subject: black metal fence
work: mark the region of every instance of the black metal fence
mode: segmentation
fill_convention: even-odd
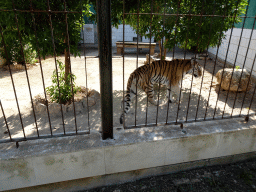
[[[141,101],[138,105],[138,95],[136,95],[134,110],[132,109],[133,116],[128,114],[124,116],[129,116],[124,124],[124,128],[137,128],[145,126],[153,126],[171,124],[180,124],[183,128],[183,123],[240,117],[245,117],[246,122],[250,115],[255,115],[255,103],[254,99],[255,91],[255,85],[250,89],[249,83],[252,79],[255,82],[253,75],[256,54],[248,51],[252,42],[253,32],[255,35],[255,26],[256,12],[248,16],[248,9],[250,6],[250,0],[246,8],[245,15],[241,16],[242,20],[242,25],[238,43],[235,49],[236,53],[232,62],[228,61],[228,56],[230,51],[232,34],[235,27],[235,22],[232,22],[230,37],[228,41],[224,60],[218,57],[222,38],[219,34],[217,50],[215,55],[211,55],[210,61],[206,56],[199,62],[203,69],[202,77],[199,81],[192,77],[189,82],[189,86],[184,85],[183,75],[180,87],[186,90],[187,97],[182,100],[179,96],[177,105],[168,103],[166,108],[158,105],[154,108],[152,114],[152,105],[149,105],[148,98],[144,103],[144,112],[141,111]],[[123,10],[123,18],[131,16],[137,17],[137,31],[139,31],[140,21],[140,16],[148,15],[149,23],[149,31],[148,31],[150,42],[153,35],[151,31],[153,16],[162,16],[163,21],[168,17],[172,17],[176,25],[179,18],[186,17],[190,18],[199,17],[200,21],[197,25],[200,34],[202,26],[202,18],[208,18],[212,20],[214,18],[222,18],[224,20],[228,18],[235,18],[237,15],[230,16],[224,11],[222,15],[215,13],[215,8],[211,14],[204,14],[205,10],[202,9],[200,14],[191,14],[190,12],[193,7],[192,2],[189,6],[189,14],[180,13],[181,8],[180,3],[183,1],[178,1],[177,13],[165,13],[169,7],[164,7],[163,13],[155,13],[153,6],[155,2],[151,0],[151,12],[145,13],[141,13],[140,8],[143,2],[137,1],[137,12],[130,13],[125,13],[125,0]],[[241,43],[244,33],[245,23],[249,18],[253,27],[249,27],[250,33],[246,50],[244,56],[243,64],[238,66],[237,58],[241,49]],[[175,45],[171,52],[171,60],[178,59],[189,59],[192,57],[200,59],[200,54],[194,52],[190,53],[185,49],[182,55]],[[222,71],[219,84],[221,85],[224,80],[224,68],[231,68],[231,76],[227,90],[223,90],[220,86],[216,85],[215,75],[218,70]],[[245,86],[244,92],[231,92],[231,82],[237,69],[242,70],[237,83],[240,86]],[[253,54],[253,61],[249,67],[249,73],[245,72],[247,58],[249,54]],[[247,73],[248,79],[248,83],[241,85],[242,81],[242,74]],[[158,103],[159,103],[160,83],[156,87]],[[213,25],[211,22],[208,37],[211,38]],[[125,97],[125,77],[123,80],[123,100]],[[177,37],[178,29],[174,27],[173,31],[174,33],[174,39]],[[209,39],[205,53],[208,54],[210,46],[210,39]],[[198,35],[196,47],[199,47],[200,41],[200,35]],[[186,27],[188,35],[189,29],[195,27],[188,24]],[[139,59],[137,50],[136,68],[138,68],[138,61]],[[125,34],[125,22],[123,22],[123,34]],[[167,5],[167,1],[162,1],[161,5]],[[210,74],[210,80],[206,78],[206,73]],[[125,61],[123,61],[123,71],[125,71]],[[165,30],[165,22],[163,22],[162,29]],[[185,44],[185,48],[189,40],[187,37]],[[160,59],[164,53],[160,52]],[[123,44],[125,41],[125,36],[123,36]],[[140,123],[138,123],[138,118],[141,118]],[[196,88],[199,91],[192,91]],[[214,93],[215,98],[211,98]],[[217,105],[221,103],[221,108]],[[124,53],[123,58],[127,57]],[[235,10],[238,8],[238,2]],[[204,90],[208,89],[206,94]],[[140,109],[140,115],[137,114]],[[214,6],[214,8],[216,3],[214,0]],[[149,56],[149,64],[151,58]],[[225,1],[222,5],[225,6]],[[139,42],[137,41],[137,46]],[[137,93],[137,85],[136,90]]]
[[[242,71],[241,74],[245,73],[246,63],[253,38],[256,16],[247,16],[248,7],[247,5],[245,16],[240,16],[243,18],[241,30],[233,61],[234,62],[228,63],[228,56],[231,46],[232,35],[234,28],[234,22],[231,27],[226,52],[222,63],[218,62],[218,56],[222,39],[219,36],[216,56],[212,56],[210,61],[206,57],[198,61],[202,68],[202,78],[196,79],[190,75],[182,76],[181,87],[180,91],[184,92],[184,99],[176,98],[178,103],[169,103],[163,106],[153,106],[148,102],[148,98],[139,93],[135,97],[135,102],[131,105],[131,110],[124,118],[124,128],[137,128],[145,126],[156,126],[164,124],[180,124],[183,128],[183,123],[230,118],[245,116],[247,121],[250,115],[254,115],[256,108],[254,97],[256,87],[254,83],[250,90],[249,82],[245,85],[247,89],[243,92],[222,91],[216,84],[215,73],[220,70],[224,71],[228,66],[232,69],[230,83],[237,69],[236,64],[239,53],[246,19],[250,18],[254,20],[253,24],[248,40],[247,49],[245,50],[244,61],[241,67]],[[30,115],[25,116],[20,108],[20,101],[17,92],[18,88],[13,76],[17,74],[11,67],[9,61],[8,64],[8,75],[4,72],[1,74],[8,76],[13,89],[14,99],[11,101],[0,102],[2,115],[1,120],[1,128],[4,133],[0,143],[15,142],[30,140],[54,137],[58,137],[85,134],[89,134],[91,129],[92,115],[88,106],[88,96],[85,102],[87,103],[86,113],[82,116],[77,117],[77,108],[74,101],[74,91],[72,85],[72,113],[66,114],[62,112],[67,108],[62,104],[59,105],[58,127],[56,128],[56,118],[51,116],[51,110],[48,105],[44,73],[40,51],[41,51],[37,41],[38,31],[34,14],[41,13],[48,15],[49,26],[53,51],[53,60],[55,64],[55,69],[58,73],[58,58],[56,50],[56,43],[52,21],[52,17],[56,14],[62,14],[65,19],[63,22],[66,30],[62,33],[67,36],[67,52],[70,53],[69,25],[67,19],[69,14],[80,14],[82,19],[82,11],[68,11],[64,0],[62,10],[51,10],[50,4],[49,0],[47,2],[47,10],[43,10],[33,9],[32,2],[29,10],[17,10],[13,2],[13,9],[9,10],[0,7],[0,12],[10,12],[15,14],[15,21],[16,25],[12,27],[18,31],[19,46],[21,47],[21,55],[24,59],[24,45],[21,36],[19,22],[24,13],[32,15],[33,30],[37,45],[37,50],[40,69],[40,74],[38,74],[38,81],[42,81],[43,93],[46,103],[45,116],[41,116],[36,112],[34,104],[33,86],[31,86],[29,70],[24,64],[25,76],[27,83],[32,112]],[[97,1],[99,49],[101,105],[101,115],[102,135],[103,139],[113,138],[113,113],[115,122],[123,111],[119,108],[116,115],[113,111],[113,100],[116,96],[113,99],[112,74],[112,50],[111,27],[111,6],[109,1]],[[156,16],[161,16],[164,20],[168,17],[172,17],[176,24],[178,19],[186,16],[204,18],[210,18],[219,17],[223,19],[230,18],[234,18],[234,16],[224,15],[216,15],[215,13],[204,15],[203,9],[200,14],[189,14],[180,13],[180,7],[179,5],[176,13],[167,13],[168,6],[164,8],[164,12],[154,12],[154,3],[152,0],[150,7],[151,11],[147,13],[140,13],[141,2],[137,0],[137,12],[133,13],[129,12],[125,12],[127,3],[123,0],[123,44],[125,41],[125,18],[132,15],[137,17],[137,30],[139,30],[141,15],[148,15],[150,19],[150,27],[148,32],[149,38],[149,50],[151,49],[152,39],[154,35],[152,33],[152,19]],[[117,100],[125,100],[126,86],[128,77],[126,73],[126,67],[132,63],[125,60],[131,57],[131,53],[124,50],[122,56],[122,81],[123,89]],[[170,60],[179,59],[190,59],[191,56],[200,59],[197,53],[179,49],[177,43],[167,54]],[[86,47],[83,36],[84,77],[85,81],[84,84],[88,93],[88,75],[86,51]],[[12,112],[8,111],[8,116],[6,113],[4,102],[16,102],[16,109],[18,113],[15,118],[11,118]],[[133,59],[135,68],[143,65],[139,51],[139,34],[137,34],[137,47],[135,53],[137,58]],[[8,61],[8,56],[7,51],[8,46],[5,42],[6,34],[3,27],[0,23],[0,29],[2,45]],[[28,116],[31,118],[32,113],[33,122],[26,126],[31,127],[33,134],[28,134],[25,128]],[[256,56],[255,54],[248,77],[249,81],[254,81],[253,73]],[[158,102],[162,95],[162,89],[159,82],[155,88]],[[179,31],[175,27],[172,31],[175,39]],[[69,54],[67,58],[71,63],[69,70],[72,72],[72,62]],[[4,85],[0,93],[5,93],[12,90],[5,90]],[[200,42],[200,34],[196,40],[197,47]],[[198,22],[199,32],[202,27],[202,22]],[[209,53],[209,41],[205,52]],[[20,127],[20,131],[14,131],[14,127]],[[210,38],[213,26],[211,25],[209,31]],[[222,72],[220,83],[221,85],[224,77]],[[187,31],[194,27],[187,25]],[[242,75],[238,79],[240,85],[242,79]],[[48,129],[48,133],[44,133],[42,129]],[[58,89],[59,87],[59,78],[57,73]],[[136,92],[140,89],[136,85]],[[161,50],[160,57],[164,54]],[[57,128],[60,132],[54,132]],[[161,28],[165,29],[164,23]],[[190,39],[186,39],[186,44]],[[71,121],[73,125],[68,125]],[[20,136],[13,137],[15,134]],[[81,29],[83,35],[83,26]],[[230,89],[231,83],[228,84]]]
[[[38,74],[38,81],[42,81],[43,90],[47,115],[40,118],[41,119],[43,118],[48,120],[48,125],[44,124],[41,126],[49,128],[49,134],[40,134],[38,123],[39,119],[36,117],[40,116],[40,112],[36,114],[34,99],[32,93],[32,88],[28,73],[27,64],[23,65],[24,67],[32,108],[32,114],[36,131],[36,135],[26,134],[25,129],[25,122],[28,117],[31,117],[31,114],[27,115],[21,113],[19,99],[17,95],[17,89],[20,89],[15,84],[13,76],[14,76],[15,70],[13,71],[10,64],[10,60],[7,48],[11,46],[5,43],[5,39],[8,35],[8,31],[6,25],[4,26],[0,25],[1,40],[3,51],[6,55],[7,67],[11,80],[13,91],[15,97],[16,105],[18,111],[19,123],[13,124],[11,130],[9,125],[16,121],[13,115],[6,116],[2,102],[0,102],[4,123],[6,127],[6,131],[2,130],[4,134],[8,134],[9,138],[5,136],[1,138],[0,143],[11,142],[15,142],[18,147],[18,142],[22,141],[55,137],[69,136],[73,135],[90,134],[90,119],[89,106],[87,109],[87,123],[83,122],[83,126],[88,127],[84,130],[78,130],[76,107],[74,103],[74,86],[72,77],[71,79],[71,87],[73,108],[72,106],[73,114],[73,123],[72,129],[67,130],[66,123],[68,115],[64,116],[64,105],[59,103],[59,111],[61,119],[60,128],[63,127],[61,133],[52,133],[57,128],[53,126],[54,117],[51,118],[49,106],[49,100],[47,97],[41,54],[42,48],[39,47],[38,34],[38,28],[35,23],[40,22],[35,19],[35,14],[44,14],[48,16],[48,26],[44,26],[45,28],[49,28],[51,36],[46,38],[50,38],[52,43],[53,53],[52,53],[54,60],[57,79],[57,83],[59,95],[61,95],[60,88],[59,72],[56,48],[57,41],[55,40],[54,33],[54,27],[52,22],[52,18],[59,14],[64,15],[64,20],[60,21],[65,28],[62,35],[68,37],[65,39],[67,47],[65,51],[67,55],[66,59],[70,62],[70,42],[69,27],[67,19],[69,14],[73,14],[80,15],[80,20],[83,20],[82,6],[79,11],[69,11],[64,0],[60,6],[62,10],[52,10],[50,0],[44,2],[47,8],[43,10],[33,7],[33,2],[30,1],[30,10],[17,9],[14,1],[12,1],[12,9],[6,9],[3,2],[0,12],[14,13],[15,19],[15,25],[11,27],[18,32],[18,43],[21,49],[20,53],[23,60],[25,60],[24,47],[24,42],[22,40],[19,23],[19,19],[22,20],[27,19],[25,14],[30,14],[32,17],[32,26],[30,30],[34,32],[34,37],[36,42],[38,59],[41,74]],[[87,73],[86,64],[86,57],[84,57],[84,65],[85,84],[88,95]],[[18,127],[19,125],[22,131],[22,136],[11,137],[20,131],[14,131],[13,126]],[[2,93],[9,91],[4,87],[0,89]],[[72,75],[71,64],[68,69]],[[88,98],[88,96],[86,101],[88,107]],[[84,35],[81,40],[84,42]],[[85,56],[85,47],[83,50]],[[83,26],[81,30],[83,34]],[[6,74],[2,73],[3,77]],[[16,2],[18,4],[21,2]]]

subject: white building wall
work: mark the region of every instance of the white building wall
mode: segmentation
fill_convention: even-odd
[[[237,66],[240,66],[241,69],[244,64],[244,67],[246,69],[250,72],[252,68],[254,59],[256,52],[256,30],[246,29],[243,30],[243,33],[241,28],[234,28],[232,34],[232,38],[231,35],[231,29],[229,29],[226,33],[226,38],[222,40],[222,44],[219,48],[218,55],[219,58],[225,60],[227,53],[227,62],[228,62]],[[217,47],[211,47],[213,48],[209,48],[209,52],[216,55],[217,51]],[[256,64],[255,62],[253,69],[253,75],[256,75]],[[229,40],[231,37],[230,47],[229,45],[229,50],[227,50],[228,48]],[[240,46],[239,43],[240,37],[242,35]],[[251,34],[252,32],[252,37],[250,42],[249,42]],[[238,53],[237,58],[236,57],[236,53]],[[248,49],[248,53],[246,55],[246,53]]]
[[[123,25],[119,25],[118,28],[118,29],[114,27],[112,27],[112,46],[116,46],[116,41],[123,41]],[[135,31],[134,31],[130,25],[125,25],[124,28],[125,26],[124,35],[124,41],[133,41],[133,37],[137,37],[137,35]],[[148,38],[142,37],[142,42],[150,42],[150,39]],[[154,42],[154,38],[152,36],[151,42]]]
[[[94,34],[94,30],[95,28],[93,24],[85,24],[84,27],[83,32],[84,34],[84,43],[95,43]],[[81,43],[83,43],[83,40],[82,40]],[[82,35],[82,39],[83,39],[83,36]]]
[[[84,27],[83,31],[84,35],[84,43],[92,43],[94,44],[98,43],[96,31],[97,31],[97,26],[93,24],[85,24]],[[112,46],[116,46],[116,41],[123,41],[123,25],[119,25],[118,28],[112,27]],[[137,39],[137,35],[130,25],[126,25],[124,26],[125,28],[124,35],[125,37],[124,41],[133,41],[133,38],[136,37]],[[150,42],[150,39],[143,36],[142,38],[142,42]],[[154,41],[154,37],[152,37],[151,40],[152,44]],[[83,41],[82,39],[81,43],[83,43]],[[83,37],[81,38],[83,39]]]

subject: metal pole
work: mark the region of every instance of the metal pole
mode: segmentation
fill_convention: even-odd
[[[113,108],[112,85],[112,51],[111,28],[111,9],[110,4],[111,4],[110,0],[97,0],[97,16],[98,38],[98,42],[100,74],[100,81],[101,101],[101,105],[102,127],[102,140],[109,138],[113,139]]]

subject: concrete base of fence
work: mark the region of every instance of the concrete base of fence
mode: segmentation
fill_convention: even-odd
[[[185,133],[181,131],[180,126],[176,125],[172,125],[129,130],[115,129],[114,134],[115,139],[111,140],[102,141],[99,133],[92,133],[89,135],[21,142],[18,150],[14,143],[0,145],[0,191],[37,186],[32,188],[23,189],[24,191],[29,190],[40,191],[71,191],[91,188],[102,185],[127,181],[138,178],[156,174],[162,174],[190,168],[221,163],[229,163],[255,156],[256,146],[256,118],[251,116],[249,122],[244,121],[244,118],[191,123],[184,124]],[[56,183],[49,185],[44,184]]]

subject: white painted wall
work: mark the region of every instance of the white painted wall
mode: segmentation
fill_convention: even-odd
[[[95,38],[94,33],[95,33],[97,29],[96,25],[90,24],[85,24],[84,27],[84,38],[85,38],[84,42],[87,43],[98,43],[96,39]],[[116,41],[123,41],[123,25],[119,25],[118,28],[112,27],[112,46],[116,46]],[[137,35],[130,25],[125,25],[125,29],[124,33],[125,37],[125,41],[133,41],[133,37],[137,37]],[[150,39],[143,36],[142,38],[142,42],[150,42]],[[154,37],[152,37],[151,40],[152,44],[154,41]],[[83,43],[83,41],[80,42]]]
[[[231,29],[229,29],[226,33],[226,38],[222,40],[221,46],[219,47],[218,56],[220,58],[224,60],[225,60],[227,53],[227,61],[233,64],[242,68],[242,67],[245,61],[245,66],[244,68],[248,70],[250,72],[252,68],[253,62],[256,52],[256,30],[246,29],[243,30],[243,34],[241,28],[234,28],[232,34],[232,38],[231,35]],[[209,52],[216,55],[217,51],[217,47],[213,47],[209,49]],[[255,62],[253,69],[253,75],[256,75],[256,64]],[[229,50],[227,50],[228,48],[229,40],[231,37],[230,47],[229,45]],[[239,43],[240,37],[242,35],[240,46]],[[237,51],[238,51],[238,53],[236,61],[235,60]],[[249,42],[251,34],[252,32],[252,37],[250,42]],[[246,54],[248,48],[248,52],[246,56]]]
[[[84,43],[95,43],[94,34],[94,29],[95,29],[93,24],[85,24],[84,27],[83,31],[84,33]],[[82,39],[81,44],[83,41]],[[82,38],[83,40],[83,37]]]
[[[120,25],[119,24],[118,29],[114,27],[112,29],[112,46],[116,46],[116,41],[123,41],[123,29],[123,25]],[[130,25],[125,25],[125,29],[124,34],[125,38],[124,40],[127,41],[133,41],[133,37],[137,37],[137,35],[135,31],[134,31]],[[150,42],[150,39],[148,38],[142,37],[142,42]],[[154,38],[152,36],[151,42],[154,42]]]

